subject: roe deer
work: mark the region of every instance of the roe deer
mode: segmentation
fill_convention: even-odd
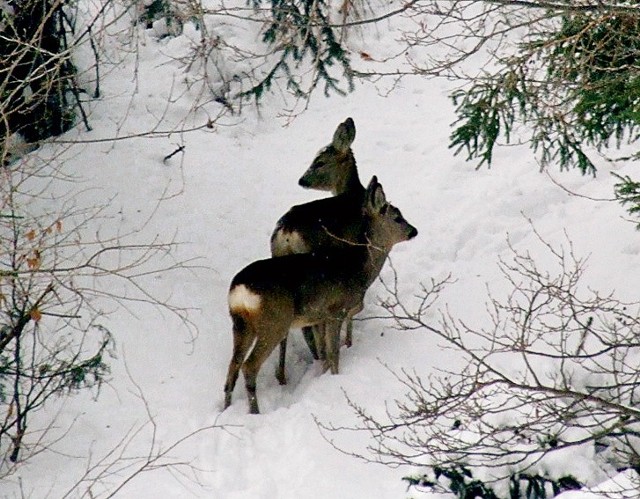
[[[352,118],[348,118],[335,129],[331,144],[320,150],[311,165],[298,181],[303,187],[332,192],[335,197],[327,198],[295,206],[279,219],[271,238],[271,256],[279,256],[298,253],[306,253],[333,248],[337,248],[354,243],[363,243],[362,205],[365,189],[359,179],[356,163],[351,147],[356,135],[355,125]],[[323,357],[313,339],[314,333],[311,328],[305,327],[302,332],[314,358]],[[281,345],[280,354],[279,380],[282,384],[286,383],[284,376],[284,367],[287,341],[285,337]],[[361,303],[347,319],[346,345],[351,346],[352,328],[351,317],[362,309]],[[315,331],[316,336],[320,333]]]
[[[287,337],[290,328],[323,324],[323,337],[317,339],[324,342],[327,357],[326,364],[333,374],[338,373],[341,323],[361,303],[367,289],[379,273],[393,245],[417,236],[417,229],[408,223],[397,208],[387,203],[382,187],[374,176],[366,190],[362,208],[366,244],[353,245],[314,253],[294,254],[257,261],[244,268],[232,279],[228,297],[229,309],[233,324],[233,352],[224,389],[225,395],[225,410],[231,403],[232,393],[241,368],[244,375],[251,413],[260,413],[256,392],[256,378],[262,364],[280,342]]]
[[[321,248],[339,247],[345,245],[345,240],[356,243],[361,231],[361,210],[365,189],[360,181],[354,156],[350,147],[355,137],[355,126],[352,118],[348,118],[335,129],[332,143],[321,150],[298,182],[303,187],[332,192],[334,196],[294,206],[278,220],[271,237],[271,248],[272,256],[279,256],[296,253],[308,253]]]

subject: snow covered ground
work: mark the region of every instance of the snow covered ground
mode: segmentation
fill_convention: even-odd
[[[321,374],[321,365],[312,361],[300,334],[293,330],[288,361],[288,386],[280,387],[274,377],[275,354],[263,366],[258,384],[262,415],[249,415],[242,379],[237,385],[232,406],[222,413],[224,379],[231,352],[231,325],[226,306],[228,284],[235,273],[249,262],[269,255],[269,237],[277,219],[291,206],[324,195],[298,187],[297,180],[319,149],[329,142],[336,125],[351,115],[358,131],[353,147],[363,184],[377,174],[389,198],[419,230],[418,238],[396,246],[391,255],[404,295],[411,296],[421,282],[451,274],[456,281],[445,289],[439,304],[448,305],[452,314],[478,326],[485,320],[486,284],[499,292],[504,287],[496,262],[508,251],[507,237],[515,248],[543,254],[532,227],[550,244],[574,243],[576,254],[590,257],[584,281],[597,290],[614,291],[620,299],[637,300],[640,237],[617,204],[594,201],[569,194],[540,170],[528,148],[516,147],[498,149],[492,169],[477,170],[447,148],[453,114],[446,81],[406,79],[389,94],[383,84],[357,82],[355,91],[344,98],[315,96],[304,114],[289,122],[274,104],[223,119],[217,128],[172,136],[75,145],[65,152],[67,170],[82,179],[82,203],[109,202],[110,222],[123,231],[136,230],[141,243],[155,238],[182,241],[174,256],[179,259],[198,258],[195,269],[153,279],[150,285],[157,293],[194,310],[190,316],[198,330],[195,337],[175,317],[144,306],[130,312],[115,309],[104,322],[116,338],[117,357],[112,360],[112,379],[95,400],[85,393],[62,404],[55,426],[69,434],[52,447],[56,452],[39,455],[20,468],[0,493],[4,497],[57,497],[81,495],[72,487],[85,471],[120,444],[133,466],[143,457],[166,449],[185,436],[159,463],[185,463],[189,466],[153,469],[135,476],[117,495],[128,498],[320,499],[401,498],[423,496],[407,487],[401,478],[415,471],[365,463],[347,454],[365,449],[369,435],[350,431],[322,434],[315,421],[349,428],[357,422],[344,394],[378,415],[404,393],[402,385],[389,371],[409,369],[425,375],[449,360],[436,339],[426,332],[398,332],[383,320],[356,321],[353,348],[342,349],[340,375]],[[164,114],[161,130],[180,120],[190,107],[189,94],[183,95],[165,111],[174,83],[182,74],[176,63],[169,63],[151,36],[141,48],[139,59],[128,57],[102,81],[103,97],[91,106],[92,133],[77,129],[66,136],[87,140],[146,131]],[[594,198],[612,197],[611,165],[603,163],[596,178],[550,169],[550,175],[570,191]],[[133,470],[109,470],[93,493],[99,498]],[[378,282],[368,292],[364,317],[378,314],[377,297],[385,294]],[[180,142],[186,151],[163,162]],[[40,154],[48,155],[62,146],[49,145]],[[566,498],[592,497],[583,493],[570,493]]]

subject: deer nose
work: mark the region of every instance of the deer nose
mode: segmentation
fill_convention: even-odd
[[[418,234],[418,230],[414,227],[413,226],[409,234],[409,239],[411,239],[417,236]]]
[[[300,178],[298,183],[301,187],[305,187],[306,188],[310,187],[310,183],[304,176]]]

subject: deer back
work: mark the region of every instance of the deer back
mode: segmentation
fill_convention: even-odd
[[[364,228],[364,222],[362,214],[362,204],[364,197],[364,189],[358,193],[349,193],[322,199],[299,205],[293,207],[279,219],[271,237],[271,249],[272,255],[277,256],[296,253],[306,253],[324,249],[339,248],[355,243],[363,242]]]
[[[317,324],[324,321],[328,315],[337,314],[358,304],[366,289],[367,276],[364,270],[368,256],[365,248],[353,247],[345,250],[330,250],[317,253],[294,254],[256,261],[246,267],[234,277],[230,287],[230,296],[241,286],[245,288],[244,295],[253,297],[253,300],[244,298],[242,303],[234,305],[230,297],[230,308],[232,313],[241,310],[245,313],[263,312],[268,320],[276,322],[283,321],[287,322],[287,329]]]

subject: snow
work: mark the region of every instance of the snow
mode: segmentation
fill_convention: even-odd
[[[277,356],[272,354],[257,379],[262,415],[249,415],[242,379],[236,387],[232,406],[222,413],[223,386],[231,351],[231,322],[227,312],[227,287],[234,274],[248,263],[269,256],[269,238],[276,220],[292,205],[326,195],[297,187],[297,181],[319,149],[329,143],[336,125],[351,115],[358,129],[353,147],[363,184],[376,173],[388,197],[419,230],[417,239],[397,245],[391,254],[402,294],[410,299],[420,283],[452,274],[455,282],[446,287],[439,303],[470,324],[486,322],[486,286],[498,292],[505,287],[496,262],[513,246],[545,257],[533,228],[550,244],[564,244],[570,238],[578,255],[590,256],[585,280],[592,287],[631,301],[637,297],[638,234],[617,203],[597,202],[573,195],[557,185],[584,196],[610,198],[613,184],[609,169],[630,173],[630,167],[602,163],[597,177],[581,176],[577,171],[541,173],[530,151],[522,146],[498,149],[492,169],[477,170],[447,148],[453,109],[447,95],[450,85],[441,80],[404,79],[389,93],[385,83],[357,82],[355,91],[344,98],[315,95],[305,112],[293,119],[283,116],[279,101],[274,97],[256,112],[250,109],[241,116],[227,116],[214,128],[170,135],[73,145],[49,144],[37,152],[42,156],[64,154],[64,171],[78,179],[78,203],[105,203],[108,216],[100,230],[134,234],[130,240],[145,243],[155,239],[180,242],[172,255],[176,260],[192,260],[194,268],[151,279],[149,285],[159,295],[191,310],[192,331],[172,315],[141,304],[133,310],[114,310],[103,320],[117,341],[111,379],[95,399],[86,393],[51,405],[48,414],[58,414],[52,432],[69,432],[52,449],[29,460],[3,486],[3,497],[70,497],[80,497],[84,487],[73,488],[84,472],[115,448],[134,463],[178,443],[158,464],[177,463],[176,468],[160,467],[137,475],[117,493],[126,498],[363,498],[391,499],[422,496],[420,492],[408,490],[401,478],[418,471],[366,463],[351,456],[371,443],[366,432],[321,432],[316,422],[350,428],[357,420],[344,395],[378,415],[404,394],[403,386],[392,373],[404,369],[425,375],[454,358],[427,332],[394,331],[390,323],[377,319],[355,322],[353,347],[341,351],[341,373],[331,376],[312,360],[299,332],[291,331],[287,386],[279,386],[273,375]],[[103,96],[90,105],[91,133],[79,127],[63,138],[89,140],[145,132],[160,122],[159,130],[169,129],[189,112],[192,95],[180,92],[181,68],[165,54],[182,41],[157,41],[149,31],[141,35],[139,57],[126,56],[102,80]],[[93,497],[103,497],[134,468],[105,470],[104,487],[96,486]],[[378,298],[385,294],[378,282],[368,291],[363,317],[379,315]],[[588,492],[565,493],[567,499],[591,498]],[[163,162],[181,143],[186,150]],[[192,124],[201,125],[205,117],[196,114]],[[46,426],[44,415],[34,425]]]

